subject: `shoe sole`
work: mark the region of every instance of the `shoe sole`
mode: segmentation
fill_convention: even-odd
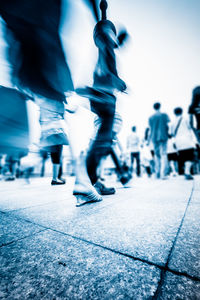
[[[78,207],[82,206],[86,204],[98,202],[101,202],[103,200],[102,197],[97,198],[97,196],[92,193],[88,194],[80,193],[74,193],[72,194],[76,197],[77,201],[76,207]]]

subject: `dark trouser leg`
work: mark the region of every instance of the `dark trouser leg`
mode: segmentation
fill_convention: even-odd
[[[110,154],[112,142],[112,132],[113,124],[115,109],[115,104],[107,104],[99,103],[91,101],[91,110],[97,114],[100,119],[100,126],[94,141],[87,155],[86,162],[88,174],[93,185],[94,184],[95,184],[98,178],[97,173],[97,169],[102,158]]]
[[[150,177],[152,173],[151,174],[151,169],[148,165],[146,168],[147,175]]]
[[[53,166],[53,181],[57,181],[57,180],[59,177],[60,165],[61,161],[62,149],[62,145],[53,145],[55,146],[51,146],[51,158]]]
[[[134,159],[134,153],[131,152],[130,156],[131,154],[131,170],[133,173],[133,169]]]
[[[53,145],[55,146],[51,146],[50,154],[51,156],[51,160],[53,164],[60,164],[61,160],[62,148],[64,146],[60,145]]]
[[[136,154],[135,152],[136,164],[136,172],[137,176],[140,176],[141,172],[140,167],[140,154],[138,151]]]

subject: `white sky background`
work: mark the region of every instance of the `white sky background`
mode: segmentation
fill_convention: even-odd
[[[128,94],[118,94],[118,110],[122,116],[124,125],[120,135],[123,144],[132,125],[136,125],[141,136],[148,123],[148,117],[153,113],[152,104],[157,101],[162,102],[162,110],[168,113],[171,118],[175,106],[182,106],[186,112],[191,99],[191,92],[196,85],[200,85],[200,0],[142,0],[138,1],[132,0],[108,0],[107,16],[115,25],[117,29],[125,27],[130,35],[128,43],[122,48],[116,51],[120,75],[127,84],[128,88]],[[81,0],[73,0],[70,12],[66,17],[64,9],[61,31],[63,46],[66,52],[67,60],[70,66],[75,86],[91,85],[92,81],[92,74],[96,63],[97,51],[93,41],[93,30],[95,22],[90,12]],[[93,126],[93,115],[84,109],[80,109],[78,117],[73,116],[73,129],[79,137],[79,148],[86,148]],[[7,68],[2,51],[4,45],[1,40],[0,65],[0,83],[6,86],[8,81]],[[88,103],[85,99],[77,97],[70,102]]]
[[[130,36],[128,43],[122,48],[116,51],[119,69],[119,73],[128,85],[128,95],[118,94],[118,109],[123,118],[124,125],[120,136],[124,144],[127,135],[132,125],[136,125],[141,136],[148,123],[148,118],[153,112],[152,106],[154,102],[159,101],[162,103],[162,110],[168,113],[171,119],[173,118],[173,109],[177,106],[182,106],[186,113],[191,99],[192,90],[196,85],[200,85],[200,20],[199,16],[200,8],[200,0],[142,0],[138,1],[130,0],[108,0],[108,5],[107,16],[116,26],[118,30],[123,27],[126,28]],[[97,48],[94,46],[92,34],[95,23],[90,13],[81,1],[76,0],[71,15],[72,22],[70,26],[69,48],[71,68],[73,77],[76,85],[92,84],[92,73],[96,62]]]

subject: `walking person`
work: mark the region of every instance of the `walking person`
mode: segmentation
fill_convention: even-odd
[[[190,116],[190,123],[193,130],[196,136],[198,142],[197,146],[196,155],[196,164],[198,174],[200,171],[200,86],[198,86],[194,88],[192,92],[192,97],[191,104],[190,104],[188,112]]]
[[[102,183],[98,181],[98,173],[97,171],[102,159],[110,154],[112,150],[113,138],[113,128],[116,105],[116,98],[115,93],[118,91],[122,92],[126,90],[126,84],[119,76],[117,71],[116,62],[115,49],[121,46],[127,35],[124,31],[122,34],[117,35],[116,29],[113,23],[106,19],[107,2],[105,0],[101,0],[100,5],[102,13],[102,20],[96,23],[93,35],[95,44],[98,49],[98,59],[93,76],[93,87],[80,88],[75,91],[80,95],[89,98],[90,102],[91,110],[93,112],[98,116],[100,124],[95,138],[88,152],[86,161],[88,174],[92,183],[100,195],[106,193],[106,188]],[[111,191],[115,192],[115,190],[109,188],[109,192]]]
[[[136,126],[134,126],[133,125],[131,134],[127,137],[127,149],[130,154],[131,158],[131,164],[132,170],[133,172],[133,166],[135,160],[136,162],[136,174],[139,178],[141,174],[140,159],[140,139],[136,131],[137,131]]]
[[[184,166],[184,171],[185,179],[190,180],[194,178],[191,174],[191,168],[194,161],[194,153],[196,146],[197,141],[189,121],[189,116],[183,116],[183,109],[180,107],[176,107],[174,110],[175,119],[173,123],[172,132],[172,134],[175,140],[176,149],[177,149],[179,157],[179,163],[182,162]]]
[[[37,97],[36,100],[37,103],[40,108],[40,120],[39,118],[41,128],[41,132],[40,145],[43,150],[50,153],[53,169],[53,174],[52,178],[51,185],[58,185],[65,184],[65,179],[62,178],[62,171],[61,173],[62,165],[62,155],[63,145],[68,145],[69,143],[66,132],[65,127],[65,123],[64,119],[65,109],[64,102],[53,100],[49,101],[49,99],[42,97]]]
[[[192,94],[192,98],[191,103],[189,107],[188,113],[189,113],[191,117],[190,120],[192,128],[193,128],[199,142],[200,144],[200,86],[197,86],[197,87],[193,89]],[[194,119],[193,117],[194,115]]]
[[[16,0],[10,1],[2,0],[0,4],[0,14],[5,23],[7,44],[9,45],[8,56],[12,71],[12,83],[19,89],[25,91],[35,98],[40,98],[45,104],[55,103],[58,107],[58,111],[54,110],[52,111],[47,109],[44,114],[44,118],[41,119],[41,124],[45,125],[47,114],[50,114],[50,119],[57,118],[52,124],[53,129],[61,129],[60,125],[55,124],[58,120],[58,116],[61,112],[60,107],[63,113],[63,106],[66,101],[66,94],[73,92],[74,88],[70,70],[67,63],[60,38],[59,31],[62,9],[62,1],[57,1],[51,0],[47,1],[33,0],[32,1]],[[73,193],[77,200],[77,206],[82,203],[83,199],[84,203],[101,201],[102,197],[98,194],[92,185],[89,178],[83,161],[76,159],[76,179]],[[95,1],[86,1],[91,8],[97,20],[98,18]],[[51,135],[44,137],[44,140],[55,138],[60,140],[60,134]],[[59,165],[60,153],[55,161],[55,165]],[[62,142],[56,143],[55,141],[54,145],[62,145]],[[43,133],[48,131],[43,128]],[[43,109],[43,104],[39,106]],[[74,145],[70,145],[72,149]]]
[[[153,146],[154,150],[155,170],[155,174],[156,178],[167,179],[167,171],[168,167],[167,154],[168,130],[168,124],[170,121],[169,117],[166,113],[162,113],[161,110],[161,105],[159,102],[155,102],[153,106],[155,113],[149,118],[150,136],[150,141],[152,141]]]

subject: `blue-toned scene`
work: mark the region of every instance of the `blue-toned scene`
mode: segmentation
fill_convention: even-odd
[[[194,0],[125,0],[0,0],[0,299],[71,300],[200,300],[200,53],[200,0]]]

